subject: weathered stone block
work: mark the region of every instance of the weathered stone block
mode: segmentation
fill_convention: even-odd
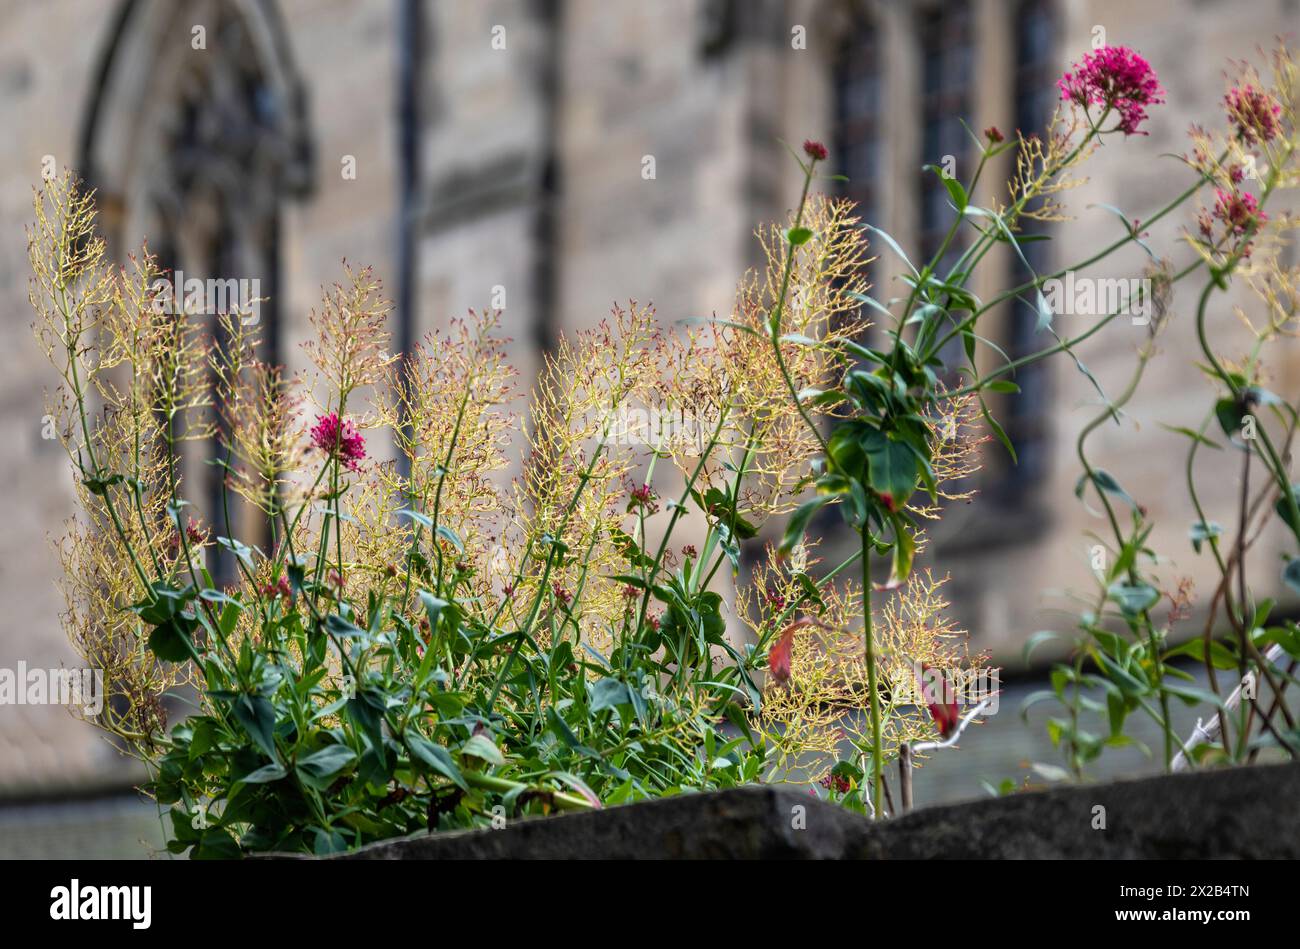
[[[1214,858],[1223,859],[1300,858],[1300,763],[1154,777],[1116,783],[1069,787],[920,810],[879,825],[788,786],[759,786],[663,799],[583,814],[515,822],[502,829],[428,835],[380,843],[334,859],[1006,859],[1045,858],[1122,859]],[[1095,826],[1104,812],[1105,829]]]

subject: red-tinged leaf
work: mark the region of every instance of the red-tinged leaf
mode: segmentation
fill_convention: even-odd
[[[922,700],[939,730],[941,738],[947,739],[960,722],[959,708],[955,700],[955,691],[944,675],[936,673],[931,676],[932,668],[921,662],[918,683]]]
[[[603,803],[597,794],[583,781],[577,776],[567,772],[550,772],[548,776],[560,781],[575,791],[592,805],[593,809],[603,809]]]
[[[783,629],[777,641],[769,651],[768,662],[769,671],[774,681],[781,686],[785,686],[789,681],[791,674],[792,648],[795,634],[801,630],[816,626],[821,628],[823,624],[813,616],[802,616],[789,624]]]
[[[779,685],[783,686],[789,681],[791,670],[792,647],[794,630],[791,628],[784,631],[769,652],[768,664],[770,673],[774,681]]]

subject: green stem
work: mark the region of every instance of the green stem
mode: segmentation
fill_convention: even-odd
[[[871,794],[874,817],[879,820],[883,815],[882,808],[883,758],[881,718],[871,602],[872,581],[870,574],[870,541],[869,532],[864,525],[860,532],[861,543],[862,597],[864,654],[867,673],[870,704],[870,721],[872,740],[871,755],[872,759]]]

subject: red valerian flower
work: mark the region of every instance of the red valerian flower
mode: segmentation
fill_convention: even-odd
[[[1257,200],[1251,193],[1235,191],[1228,192],[1221,189],[1216,189],[1216,199],[1214,217],[1221,221],[1230,232],[1240,235],[1256,228],[1268,220],[1267,214],[1259,208]]]
[[[185,533],[185,539],[190,547],[201,547],[207,543],[207,536],[197,523],[193,517],[188,517]],[[182,547],[180,533],[176,532],[171,535],[168,541],[167,549],[170,556],[176,556]]]
[[[1230,120],[1235,127],[1237,136],[1248,144],[1272,141],[1280,132],[1279,120],[1282,110],[1281,106],[1273,96],[1251,84],[1230,89],[1225,98],[1225,106]]]
[[[840,794],[847,794],[851,789],[851,782],[846,776],[838,775],[828,771],[819,781],[820,785],[827,790],[832,790]]]
[[[941,738],[947,739],[956,727],[960,718],[955,693],[946,677],[923,662],[919,664],[919,673],[917,677],[921,698],[939,730]]]
[[[332,412],[327,415],[319,416],[310,433],[314,446],[343,465],[349,470],[355,472],[359,470],[359,464],[366,456],[364,440],[352,420],[341,420],[336,412]]]
[[[803,151],[814,161],[822,161],[827,159],[828,155],[828,151],[825,145],[819,141],[808,139],[803,144]]]
[[[1202,237],[1207,241],[1211,240],[1213,233],[1213,217],[1207,209],[1202,208],[1197,217],[1198,229]]]
[[[1004,134],[995,126],[991,126],[984,130],[985,137],[993,144],[998,144],[1004,142]]]
[[[194,519],[191,516],[187,521],[186,533],[187,539],[191,544],[198,545],[202,545],[206,543],[206,535],[200,528]]]
[[[275,583],[268,582],[263,584],[260,591],[263,596],[272,599],[279,597],[288,600],[293,600],[293,594],[292,589],[288,580],[285,576],[280,575]]]
[[[1086,109],[1091,105],[1114,110],[1121,116],[1117,129],[1126,135],[1147,134],[1138,128],[1147,117],[1147,107],[1164,102],[1164,92],[1153,69],[1144,58],[1129,48],[1120,46],[1104,46],[1085,55],[1083,59],[1057,81],[1062,100],[1073,102]]]
[[[644,484],[630,491],[627,509],[629,513],[638,508],[642,510],[648,515],[657,513],[658,509],[657,496],[649,484]]]

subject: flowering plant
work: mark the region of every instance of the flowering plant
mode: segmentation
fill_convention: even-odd
[[[146,250],[124,267],[111,266],[94,228],[94,198],[65,177],[38,194],[30,245],[38,335],[64,380],[53,405],[85,510],[62,542],[70,637],[87,662],[104,668],[112,699],[95,722],[151,768],[147,790],[171,813],[171,850],[207,857],[271,849],[325,853],[420,829],[444,829],[787,776],[809,767],[824,774],[840,759],[841,712],[866,704],[860,639],[851,627],[861,591],[817,574],[813,543],[770,555],[732,613],[722,594],[738,577],[742,544],[800,503],[820,444],[786,391],[788,380],[830,388],[839,369],[831,354],[858,335],[865,237],[846,202],[815,198],[801,205],[800,220],[816,232],[791,262],[784,227],[759,234],[771,263],[742,282],[731,317],[665,334],[651,308],[633,303],[548,354],[523,425],[495,314],[470,314],[399,360],[388,354],[382,288],[368,270],[352,271],[312,315],[311,372],[293,380],[259,359],[256,335],[232,316],[208,326],[200,316],[155,305],[159,264]],[[947,668],[966,655],[960,634],[938,620],[937,580],[886,624],[900,681],[910,656]],[[216,508],[198,511],[193,454],[208,447],[221,474]],[[941,454],[940,481],[963,474],[974,439],[965,423]],[[766,315],[779,297],[785,327],[820,345],[772,349]],[[930,720],[902,709],[886,733],[896,742],[926,737]],[[823,646],[793,640],[799,612],[816,610]],[[678,422],[675,430],[627,430],[637,410]],[[198,711],[170,723],[169,705],[197,688]],[[754,632],[745,646],[727,631],[732,615]],[[777,669],[764,683],[774,643]],[[676,540],[691,517],[689,544]],[[215,579],[223,555],[232,571]],[[375,457],[385,443],[398,457]]]
[[[232,316],[212,321],[155,305],[159,263],[146,251],[115,268],[95,230],[93,197],[66,176],[37,194],[29,243],[38,336],[63,379],[52,405],[84,510],[62,542],[69,635],[87,662],[104,669],[112,700],[95,722],[151,768],[147,789],[171,815],[170,850],[207,858],[276,849],[328,853],[416,830],[495,825],[511,818],[810,774],[831,797],[879,817],[907,807],[912,771],[927,750],[952,744],[975,717],[930,685],[985,663],[946,618],[941,576],[912,568],[945,504],[967,497],[986,431],[1012,449],[984,400],[1019,366],[1071,348],[1111,321],[981,375],[979,320],[995,306],[1031,295],[1053,334],[1042,273],[984,303],[969,290],[976,268],[1000,245],[1024,258],[1025,220],[1059,220],[1077,168],[1108,135],[1134,136],[1163,93],[1149,65],[1130,50],[1104,49],[1061,80],[1065,109],[1043,138],[985,132],[975,173],[965,184],[939,171],[955,215],[938,253],[918,267],[888,234],[856,218],[851,204],[814,193],[825,145],[804,143],[802,196],[789,221],[758,231],[766,265],[742,279],[730,314],[667,331],[635,301],[547,353],[523,417],[495,314],[471,314],[399,357],[388,354],[383,289],[368,269],[327,290],[313,320],[309,373],[292,379],[260,359],[256,336]],[[1287,173],[1293,107],[1255,83],[1229,95],[1234,166],[1198,144],[1194,185],[1149,224],[1213,183],[1224,195],[1191,238],[1199,261],[1187,272],[1156,271],[1159,293],[1203,266],[1219,287],[1248,259],[1263,260],[1263,204]],[[1138,565],[1149,528],[1137,511],[1126,534],[1110,505],[1119,485],[1087,461],[1079,455],[1116,531],[1117,559],[1103,580],[1132,636],[1107,633],[1098,614],[1056,697],[1100,680],[1171,728],[1162,708],[1174,694]],[[807,532],[821,509],[838,510],[859,540],[847,561],[825,569]],[[877,300],[863,277],[870,234],[907,265],[905,298]],[[1228,368],[1206,352],[1225,393],[1217,414],[1268,402],[1248,366]],[[1232,175],[1248,145],[1269,150],[1272,178],[1256,203]],[[1006,202],[974,203],[988,163],[1014,149],[1017,163]],[[199,510],[196,454],[220,471],[214,502]],[[742,552],[771,524],[780,533],[742,578]],[[197,711],[172,724],[168,701],[197,692]],[[1089,263],[1143,239],[1127,218],[1124,233]],[[673,420],[672,430],[628,430],[636,414]],[[1270,336],[1290,319],[1275,279]],[[883,324],[886,346],[866,345],[868,317]],[[1058,741],[1083,748],[1083,731],[1058,729]],[[885,777],[892,757],[900,761],[896,801]],[[1282,515],[1300,532],[1291,490]],[[953,260],[959,230],[972,238]],[[1286,484],[1280,456],[1268,468]]]
[[[1284,697],[1300,661],[1300,629],[1264,593],[1273,577],[1247,572],[1248,552],[1271,526],[1286,528],[1300,542],[1300,514],[1291,473],[1291,445],[1298,419],[1294,402],[1265,388],[1268,346],[1294,335],[1300,270],[1285,263],[1286,234],[1297,226],[1290,209],[1273,218],[1263,209],[1299,184],[1297,110],[1300,100],[1300,71],[1285,46],[1272,53],[1272,77],[1266,83],[1249,64],[1238,64],[1223,101],[1227,127],[1217,133],[1194,126],[1191,152],[1182,160],[1193,175],[1190,186],[1146,222],[1152,223],[1192,200],[1202,201],[1195,226],[1184,233],[1192,259],[1180,269],[1153,257],[1149,296],[1155,312],[1129,382],[1080,433],[1076,450],[1084,471],[1075,492],[1082,498],[1091,486],[1110,533],[1091,559],[1097,587],[1078,623],[1080,636],[1071,661],[1054,666],[1051,689],[1030,700],[1052,699],[1064,712],[1047,720],[1050,734],[1065,754],[1067,774],[1078,775],[1107,748],[1133,744],[1124,727],[1130,714],[1148,715],[1160,729],[1163,765],[1168,771],[1216,761],[1251,762],[1266,748],[1294,757],[1300,753],[1300,731]],[[1194,369],[1217,390],[1199,427],[1167,426],[1170,432],[1189,441],[1182,475],[1195,517],[1188,536],[1194,554],[1211,556],[1219,581],[1206,608],[1200,635],[1175,643],[1174,629],[1193,615],[1192,581],[1169,571],[1171,560],[1151,549],[1156,520],[1110,473],[1092,464],[1088,443],[1102,426],[1120,420],[1156,354],[1156,338],[1171,320],[1173,286],[1189,278],[1202,281],[1190,327],[1200,360]],[[1239,498],[1234,539],[1210,516],[1203,495],[1205,451],[1232,452],[1239,456]],[[1243,286],[1253,302],[1236,308],[1252,339],[1242,356],[1226,357],[1228,329],[1210,330],[1213,298]],[[1206,712],[1190,735],[1178,734],[1170,716],[1174,699]],[[1300,561],[1279,538],[1285,562],[1280,578],[1291,591],[1300,592]],[[1203,665],[1202,683],[1180,664],[1190,660]],[[1224,671],[1236,676],[1236,688],[1220,688]],[[1057,635],[1045,630],[1032,639],[1027,649]],[[1116,69],[1127,78],[1133,61],[1125,57]],[[1215,636],[1220,616],[1228,623],[1227,636]],[[1139,239],[1137,223],[1124,225],[1133,241]],[[1099,715],[1101,730],[1088,725],[1089,712]],[[1163,620],[1156,611],[1163,599],[1170,605]],[[1134,85],[1126,79],[1100,88]],[[1222,463],[1213,475],[1224,478]]]

